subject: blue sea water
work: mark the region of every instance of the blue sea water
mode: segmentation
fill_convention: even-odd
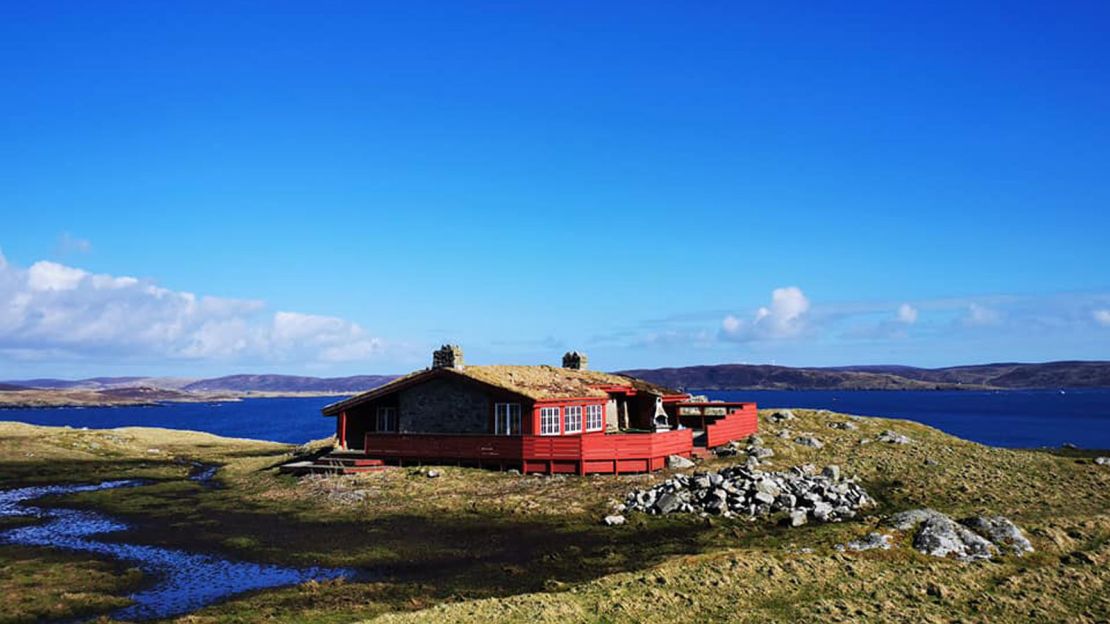
[[[762,408],[782,407],[821,408],[850,414],[906,419],[923,423],[959,437],[994,446],[1017,448],[1055,446],[1070,443],[1086,449],[1110,449],[1110,389],[1076,389],[1070,390],[968,391],[720,391],[703,393],[717,399],[755,401]]]
[[[1084,448],[1110,449],[1110,389],[987,392],[947,391],[720,391],[703,393],[715,399],[755,401],[762,407],[823,408],[852,414],[901,418],[917,421],[969,440],[1002,447],[1041,447],[1072,443]],[[248,399],[238,402],[207,404],[171,404],[155,407],[24,409],[0,410],[0,420],[13,420],[35,424],[98,428],[145,426],[200,430],[220,435],[296,443],[328,436],[334,432],[334,419],[321,417],[320,408],[338,397]]]

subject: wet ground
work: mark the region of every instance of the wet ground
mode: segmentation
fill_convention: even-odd
[[[90,553],[132,563],[154,582],[132,595],[133,604],[110,614],[114,618],[126,620],[165,618],[185,614],[243,592],[297,584],[312,580],[326,580],[355,577],[355,571],[349,569],[312,567],[297,568],[232,560],[183,550],[112,541],[99,540],[96,536],[123,531],[129,528],[127,524],[98,512],[28,504],[43,497],[100,490],[143,486],[146,482],[138,480],[120,480],[84,485],[53,485],[0,490],[0,517],[33,517],[41,519],[39,523],[0,531],[0,543],[56,548]],[[210,482],[218,467],[198,465],[190,478],[203,483]]]

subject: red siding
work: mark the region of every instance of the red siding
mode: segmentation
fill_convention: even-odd
[[[706,426],[706,447],[712,448],[724,445],[731,441],[740,439],[756,432],[758,427],[757,409],[755,403],[747,403],[741,408]]]
[[[567,436],[502,436],[407,434],[366,434],[365,451],[367,455],[385,459],[441,461],[476,461],[480,463],[521,465],[524,471],[562,472],[583,474],[589,472],[640,472],[660,468],[670,454],[691,455],[693,447],[691,430],[674,430],[660,433],[579,435]]]

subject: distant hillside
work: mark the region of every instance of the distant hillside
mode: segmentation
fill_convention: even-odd
[[[223,377],[201,380],[184,386],[182,390],[190,392],[280,392],[315,393],[355,393],[371,389],[395,379],[396,375],[367,375],[332,378],[323,378],[281,375],[233,375]]]
[[[838,371],[812,368],[796,368],[767,365],[722,364],[673,368],[628,370],[623,373],[676,389],[721,390],[748,389],[786,390],[807,389],[842,390],[880,389],[885,390],[928,390],[945,388],[949,385],[910,379],[892,374],[877,372]]]
[[[44,378],[21,380],[13,380],[7,383],[34,389],[75,389],[98,390],[116,388],[143,387],[169,389],[179,389],[188,384],[194,382],[197,378],[159,377],[149,377],[131,376],[129,377],[99,377],[75,380],[71,380],[52,378]]]
[[[1110,361],[1060,361],[1043,363],[1002,363],[960,366],[930,369],[901,366],[867,366],[839,367],[833,370],[888,373],[920,381],[943,383],[978,384],[999,388],[1017,389],[1022,388],[1059,388],[1110,387]]]
[[[0,392],[21,391],[28,390],[28,387],[16,385],[4,383],[0,383]]]
[[[1036,364],[1004,363],[930,369],[891,365],[834,367],[830,368],[795,368],[778,366],[730,364],[622,371],[628,374],[670,387],[705,390],[741,390],[745,389],[800,390],[810,389],[839,390],[1015,389],[1056,388],[1110,387],[1110,362],[1055,362]]]

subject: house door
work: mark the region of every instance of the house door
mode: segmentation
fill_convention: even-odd
[[[521,435],[521,412],[519,403],[495,403],[495,434],[500,435]]]

